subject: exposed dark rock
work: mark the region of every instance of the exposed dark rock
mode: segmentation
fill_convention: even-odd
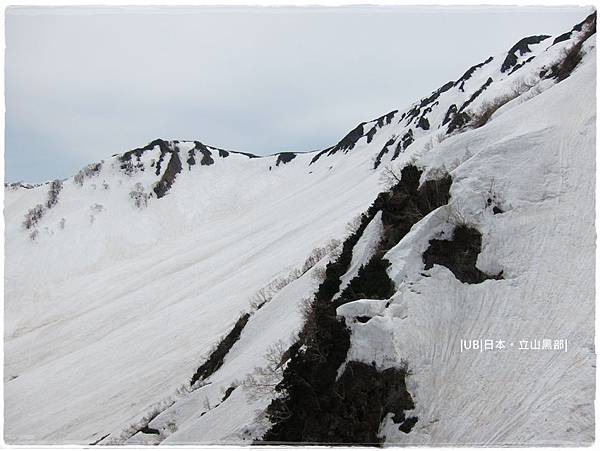
[[[219,157],[225,158],[229,156],[229,152],[225,150],[222,149],[218,149]]]
[[[495,214],[499,214],[503,213],[503,211],[500,207],[496,206],[495,205],[492,209],[494,216]]]
[[[371,318],[372,317],[366,316],[358,316],[354,318],[357,322],[364,323],[368,322]]]
[[[469,69],[454,83],[459,85],[459,90],[463,92],[464,92],[464,82],[471,78],[473,73],[478,69],[482,67],[487,64],[493,60],[493,56],[491,56],[483,62],[475,65],[469,68]]]
[[[553,45],[557,44],[557,43],[565,41],[569,39],[570,39],[572,32],[570,31],[562,34],[556,38],[554,40],[552,44]]]
[[[596,32],[596,18],[597,14],[595,10],[594,12],[589,15],[581,22],[575,25],[573,28],[574,31],[582,31],[585,25],[589,27],[590,35]]]
[[[452,240],[440,240],[434,239],[429,241],[429,247],[425,252],[422,257],[426,269],[431,269],[435,263],[446,267],[454,274],[457,279],[464,283],[477,284],[489,279],[502,279],[502,272],[496,275],[488,275],[476,268],[477,257],[481,251],[481,233],[477,230],[469,226],[463,225],[459,225],[453,230]]]
[[[284,164],[288,163],[298,156],[295,153],[291,152],[281,152],[283,153],[279,153],[276,162],[276,166],[279,166],[280,164]]]
[[[245,313],[239,318],[230,332],[224,337],[220,341],[208,358],[197,370],[193,376],[190,383],[192,385],[197,381],[206,379],[222,366],[225,357],[231,348],[240,337],[242,331],[250,317],[250,313]]]
[[[464,112],[460,112],[453,115],[451,120],[448,126],[447,133],[448,134],[460,129],[466,125],[471,119],[471,118],[468,114]]]
[[[569,77],[573,71],[579,64],[582,58],[582,47],[584,42],[591,36],[596,33],[596,13],[594,12],[582,22],[574,27],[573,30],[580,31],[585,31],[575,44],[566,50],[566,52],[562,60],[550,67],[550,69],[539,74],[545,78],[555,78],[559,82]]]
[[[394,160],[398,157],[401,152],[405,151],[408,146],[414,142],[414,138],[413,134],[412,129],[409,129],[402,137],[400,141],[399,141],[397,145],[393,157],[392,155],[392,160]]]
[[[398,111],[399,110],[394,110],[376,119],[377,123],[377,126],[380,128],[384,126],[385,125],[389,125],[391,122],[393,118]]]
[[[515,65],[519,61],[516,54],[517,50],[521,56],[527,53],[531,52],[529,45],[537,44],[541,42],[550,37],[549,35],[538,35],[524,38],[517,42],[508,52],[507,56],[504,61],[501,67],[501,72],[504,73]]]
[[[182,164],[179,156],[179,152],[171,152],[171,156],[168,164],[166,169],[159,182],[155,185],[153,189],[157,196],[157,198],[162,198],[169,190],[172,186],[177,175],[181,172],[182,168]]]
[[[369,131],[366,136],[367,136],[367,143],[370,143],[375,135],[377,131],[377,126],[373,126]]]
[[[310,165],[314,163],[323,155],[331,151],[334,147],[330,147],[318,152],[311,160],[312,161],[308,164]]]
[[[456,112],[456,106],[451,104],[444,118],[443,124],[448,123],[447,135],[462,128],[472,120],[471,116],[464,111],[478,96],[490,86],[493,81],[491,76],[479,89],[472,94],[468,100],[464,102],[462,106]]]
[[[474,92],[468,100],[460,107],[459,112],[463,112],[470,104],[490,86],[493,81],[491,77],[489,77],[486,81],[478,90]]]
[[[399,428],[399,430],[405,433],[409,433],[412,429],[413,426],[417,423],[418,419],[418,417],[409,417],[403,422]]]
[[[516,71],[521,68],[526,64],[532,61],[535,57],[536,56],[532,56],[518,64],[513,67],[509,74],[510,75]]]
[[[160,433],[160,431],[154,428],[150,428],[149,426],[145,426],[138,431],[145,434],[159,435]]]
[[[89,446],[94,446],[98,444],[110,435],[110,433],[103,436],[97,440],[89,444]]]
[[[378,154],[376,157],[374,164],[374,169],[377,169],[381,163],[381,160],[385,154],[387,154],[389,150],[389,147],[393,145],[395,141],[395,138],[391,138],[391,139],[387,141],[387,142],[382,149]]]
[[[596,23],[596,11],[588,16],[581,22],[577,24],[573,27],[571,31],[562,34],[553,40],[552,46],[553,45],[570,39],[574,31],[578,31],[578,32],[582,31],[585,26],[588,26],[595,31]]]
[[[437,99],[442,93],[447,91],[455,85],[455,82],[451,81],[445,84],[437,90],[435,91],[428,97],[421,99],[420,103],[415,105],[410,109],[406,115],[406,123],[407,125],[414,119],[420,115],[422,109],[436,101]]]
[[[442,126],[449,122],[458,111],[457,105],[455,104],[451,104],[446,113],[442,122]]]
[[[417,126],[418,127],[424,130],[429,130],[430,126],[428,119],[423,116],[419,119]]]
[[[234,385],[227,388],[222,399],[221,403],[228,399],[229,397],[237,387],[237,386]]]
[[[186,161],[188,165],[188,168],[191,169],[191,165],[192,166],[196,164],[195,157],[195,149],[190,149],[188,152],[188,158]]]
[[[167,142],[161,139],[156,139],[147,144],[146,146],[134,149],[124,153],[120,156],[120,160],[123,162],[131,160],[132,156],[137,156],[135,157],[140,158],[145,151],[152,150],[155,146],[159,146],[161,150],[161,153],[166,153],[170,151],[169,147]]]
[[[390,264],[388,260],[377,258],[373,258],[365,265],[360,267],[356,277],[352,279],[341,295],[342,303],[349,302],[353,300],[368,298],[371,299],[386,299],[391,297],[394,293],[394,287],[393,283],[389,278],[386,271]]]
[[[203,144],[202,143],[198,141],[194,141],[195,145],[194,149],[199,151],[203,156],[200,162],[201,165],[205,165],[206,166],[214,164],[214,160],[213,160],[211,151]]]
[[[356,127],[351,131],[335,146],[329,151],[328,155],[332,155],[341,150],[347,151],[353,149],[356,143],[364,134],[364,125],[367,124],[363,122]]]
[[[238,155],[243,155],[251,159],[256,158],[260,158],[260,156],[255,155],[251,153],[238,151],[228,151],[229,153],[240,154]]]

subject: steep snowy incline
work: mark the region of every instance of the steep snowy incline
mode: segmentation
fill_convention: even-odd
[[[271,425],[262,414],[274,394],[272,387],[260,396],[244,382],[259,367],[269,366],[273,347],[288,349],[306,318],[306,299],[312,299],[331,254],[302,266],[312,250],[348,235],[347,227],[389,184],[391,175],[410,163],[425,170],[423,179],[451,173],[451,202],[422,219],[386,256],[392,264],[388,271],[398,290],[389,306],[369,300],[344,305],[339,312],[352,330],[351,359],[388,367],[407,361],[412,375],[406,379],[419,421],[408,435],[389,419],[380,428],[389,443],[588,443],[593,429],[593,284],[593,197],[594,129],[595,14],[560,37],[529,37],[410,106],[357,126],[336,145],[316,153],[285,152],[265,157],[224,150],[194,141],[157,141],[89,166],[70,179],[37,186],[17,185],[5,187],[5,440],[10,443],[236,443],[260,438]],[[504,279],[470,285],[459,282],[447,268],[437,265],[425,270],[421,259],[431,240],[452,234],[455,218],[462,218],[481,232],[483,241],[477,267],[490,275],[502,271]],[[481,338],[534,339],[543,334],[569,339],[569,353],[456,353],[456,340]],[[251,314],[223,361],[207,378],[190,387],[189,381],[246,311]],[[343,282],[346,287],[377,248],[382,227],[379,214],[357,245]],[[393,337],[394,352],[387,346],[373,350],[379,337]],[[268,288],[269,301],[258,308],[256,293]],[[487,209],[483,198],[492,187],[498,199]],[[359,312],[372,312],[373,318],[366,322],[354,321]],[[547,424],[536,432],[534,422]]]
[[[411,370],[406,382],[416,407],[409,414],[420,418],[410,433],[405,435],[389,418],[382,429],[387,444],[506,445],[589,445],[594,439],[595,358],[594,343],[594,264],[595,68],[595,37],[585,43],[586,59],[570,77],[533,99],[502,114],[485,127],[446,140],[436,149],[416,162],[433,173],[450,169],[453,180],[450,204],[435,211],[385,256],[393,263],[389,272],[399,289],[385,309],[375,312],[376,318],[364,324],[352,322],[350,303],[339,310],[351,323],[353,345],[348,357],[383,366],[404,360]],[[466,224],[482,233],[482,245],[476,267],[490,275],[502,271],[503,280],[488,280],[478,284],[461,283],[448,268],[437,264],[427,271],[422,257],[433,239],[449,240],[455,228]],[[461,341],[492,340],[492,350],[461,350]],[[395,348],[379,354],[376,337],[391,336]],[[497,348],[500,340],[506,349]]]
[[[64,230],[59,227],[33,241],[20,228],[21,214],[41,196],[29,191],[7,206],[7,219],[17,210],[13,221],[7,221],[6,334],[6,433],[7,441],[82,443],[121,427],[141,416],[150,405],[170,395],[175,388],[186,383],[214,343],[227,332],[242,310],[248,310],[251,296],[277,276],[284,276],[316,247],[343,233],[347,222],[370,202],[379,189],[377,176],[369,174],[366,154],[357,154],[340,165],[334,174],[324,167],[307,176],[307,170],[283,167],[280,173],[266,179],[263,160],[247,160],[237,166],[202,168],[197,173],[183,174],[167,198],[138,211],[119,184],[127,175],[106,174],[109,189],[64,185],[59,203],[45,214],[43,224],[56,225],[65,217]],[[94,204],[103,205],[100,212],[89,208]]]

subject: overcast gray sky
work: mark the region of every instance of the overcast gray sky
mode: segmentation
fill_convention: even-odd
[[[155,138],[196,139],[215,146],[261,154],[319,149],[333,144],[358,123],[405,106],[449,81],[458,78],[468,67],[505,50],[527,34],[557,34],[569,30],[589,13],[589,8],[567,7],[556,8],[524,7],[451,7],[239,8],[116,8],[8,8],[6,16],[6,180],[36,182],[72,175],[81,166],[142,145]]]

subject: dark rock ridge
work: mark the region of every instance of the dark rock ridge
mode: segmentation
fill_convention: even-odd
[[[373,169],[377,169],[381,163],[381,160],[384,155],[388,153],[390,145],[391,147],[395,142],[396,137],[392,137],[392,138],[388,140],[382,149],[378,154],[374,162],[374,166]]]
[[[464,102],[462,106],[456,111],[456,105],[451,105],[446,113],[443,123],[449,122],[446,134],[450,134],[464,127],[467,123],[471,121],[471,117],[464,110],[480,95],[490,86],[493,81],[490,76],[485,83],[476,91],[472,94],[468,100]]]
[[[532,61],[535,57],[536,56],[532,56],[514,66],[509,73],[509,75],[510,75],[515,72],[526,64]]]
[[[206,166],[214,164],[214,160],[213,160],[211,151],[203,144],[202,143],[198,141],[194,141],[195,145],[194,149],[191,150],[193,151],[197,150],[198,151],[202,154],[202,158],[200,162],[200,165],[204,165]]]
[[[392,157],[392,160],[394,160],[398,157],[400,153],[406,150],[408,146],[414,142],[414,139],[412,129],[409,129],[402,137],[400,141],[399,141],[397,145],[394,153]]]
[[[276,166],[279,166],[280,164],[284,164],[288,163],[294,159],[295,157],[296,159],[296,154],[292,152],[281,152],[283,153],[279,153],[276,162]]]
[[[571,38],[573,31],[582,31],[584,27],[589,27],[593,28],[595,33],[596,21],[596,11],[588,16],[581,22],[577,24],[573,27],[571,31],[562,34],[553,40],[552,45],[565,41]]]
[[[503,73],[513,67],[518,62],[518,58],[516,52],[518,51],[521,56],[525,55],[527,53],[531,52],[529,45],[537,44],[549,38],[549,35],[538,35],[534,36],[531,36],[524,38],[519,41],[509,50],[505,59],[501,67],[501,72]]]
[[[458,89],[462,92],[464,92],[464,83],[471,78],[474,72],[478,69],[489,63],[494,59],[491,55],[490,57],[483,62],[482,62],[471,67],[455,82],[455,85],[458,84]]]
[[[590,15],[582,22],[573,28],[574,31],[583,32],[579,38],[571,47],[567,49],[563,59],[555,64],[551,66],[549,70],[542,70],[539,77],[546,78],[554,78],[559,82],[569,77],[573,71],[579,64],[582,58],[582,47],[584,42],[591,36],[596,33],[596,11]]]

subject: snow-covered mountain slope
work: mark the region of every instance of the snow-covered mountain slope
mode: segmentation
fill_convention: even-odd
[[[387,413],[368,431],[388,443],[449,444],[585,444],[593,441],[594,421],[594,269],[595,14],[562,36],[525,38],[503,54],[490,58],[411,106],[357,126],[336,145],[322,151],[257,157],[207,146],[197,141],[158,141],[89,166],[68,180],[37,186],[12,185],[5,188],[5,440],[10,443],[165,443],[235,443],[272,437],[292,442],[290,421],[299,421],[292,394],[273,390],[310,349],[308,341],[292,352],[286,350],[306,334],[312,311],[307,303],[334,272],[325,266],[351,255],[330,300],[350,331],[348,352],[337,370],[339,382],[361,361],[382,374],[388,369],[401,369],[413,407],[403,404],[406,421]],[[408,234],[390,235],[390,205],[356,220],[408,164],[421,169],[420,182],[451,176],[450,199],[428,206],[406,225]],[[478,232],[481,240],[472,272],[463,275],[440,253],[459,226]],[[394,286],[390,297],[355,289],[368,263],[389,260],[387,274]],[[567,340],[567,351],[510,349],[510,342],[540,339]],[[461,340],[506,340],[506,350],[461,352]],[[278,396],[290,411],[277,428],[270,401]],[[314,412],[317,423],[333,421]],[[344,241],[343,253],[332,239]]]

